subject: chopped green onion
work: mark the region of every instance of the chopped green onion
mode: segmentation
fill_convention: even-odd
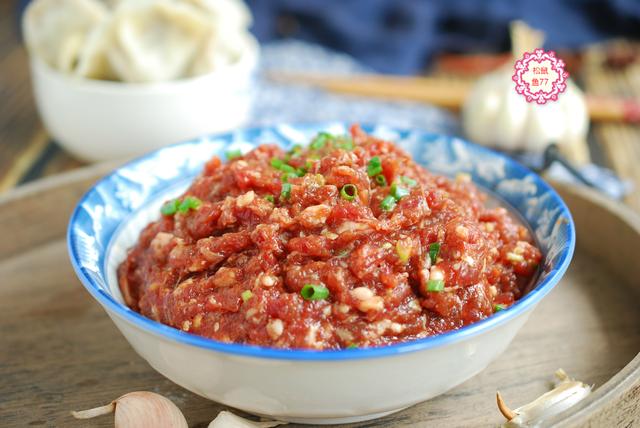
[[[398,241],[396,244],[396,252],[399,259],[402,263],[406,263],[408,262],[411,255],[411,251],[412,249],[411,247],[406,245],[406,243],[402,241]]]
[[[367,166],[367,170],[368,176],[372,177],[377,175],[381,173],[383,171],[380,158],[377,156],[373,156],[369,161]]]
[[[288,199],[290,196],[292,187],[290,183],[283,183],[282,186],[280,198],[283,199]]]
[[[272,203],[275,203],[275,199],[273,195],[267,195],[263,198]]]
[[[202,203],[198,198],[190,196],[189,196],[185,198],[184,198],[177,208],[177,210],[181,213],[185,214],[186,213],[190,210],[196,210],[200,207]]]
[[[506,305],[500,304],[495,304],[494,307],[494,312],[498,312],[506,309]]]
[[[440,250],[441,244],[437,242],[429,244],[429,255],[432,264],[435,264]]]
[[[396,200],[393,196],[389,195],[382,200],[380,206],[383,211],[392,211],[394,208],[396,204]]]
[[[296,168],[295,171],[295,175],[299,177],[306,175],[307,171],[307,169],[305,168]]]
[[[444,280],[428,280],[427,283],[427,291],[434,292],[439,292],[444,290],[444,284],[445,286]]]
[[[409,190],[404,188],[397,185],[397,183],[394,183],[391,185],[390,194],[398,201],[402,198],[410,194]]]
[[[252,291],[248,290],[246,290],[241,293],[241,297],[243,301],[244,302],[248,301],[253,295]]]
[[[272,158],[270,162],[271,166],[279,170],[281,167],[281,166],[285,164],[285,163],[282,159],[276,158]]]
[[[358,345],[353,343],[351,344],[350,344],[345,348],[348,349],[358,349]]]
[[[283,183],[287,183],[290,177],[294,176],[296,175],[286,172],[281,175],[281,180]]]
[[[415,180],[405,176],[401,176],[400,179],[403,184],[405,184],[410,187],[413,187],[417,185],[417,183]]]
[[[319,150],[323,148],[329,140],[335,139],[333,135],[325,132],[320,132],[313,140],[310,145],[310,148],[314,150]]]
[[[230,150],[225,153],[226,157],[228,160],[232,160],[236,158],[238,158],[242,156],[242,154],[241,150],[237,149],[233,150]]]
[[[305,163],[305,165],[304,169],[307,171],[309,171],[313,166],[313,162],[309,160],[308,159]]]
[[[270,163],[272,167],[284,172],[289,173],[295,174],[297,169],[292,166],[287,164],[284,160],[277,158],[273,158]]]
[[[346,151],[350,151],[354,149],[355,146],[351,137],[347,135],[343,135],[338,137],[336,142],[335,145],[337,148],[342,149]]]
[[[307,284],[303,286],[300,292],[301,296],[306,300],[321,300],[326,299],[329,295],[329,290],[323,285]]]
[[[341,197],[346,200],[349,201],[354,201],[358,194],[358,191],[357,187],[353,184],[346,184],[341,188],[340,193]]]
[[[290,157],[294,157],[299,155],[300,154],[302,150],[302,146],[298,144],[296,144],[287,152]]]
[[[385,176],[381,174],[379,174],[375,176],[375,181],[379,186],[383,187],[387,186],[387,182]]]
[[[173,215],[177,212],[180,202],[178,199],[174,199],[163,204],[160,210],[162,215],[169,216]]]

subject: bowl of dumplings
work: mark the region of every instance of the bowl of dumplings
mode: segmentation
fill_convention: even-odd
[[[132,157],[168,144],[233,129],[244,124],[250,112],[252,91],[259,55],[259,45],[248,30],[252,16],[242,0],[33,0],[23,15],[23,32],[29,55],[36,104],[45,126],[52,138],[76,157],[91,162]]]

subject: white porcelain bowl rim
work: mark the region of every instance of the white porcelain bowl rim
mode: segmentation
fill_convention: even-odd
[[[159,149],[137,158],[119,167],[101,179],[85,193],[79,201],[71,216],[67,233],[67,246],[73,268],[86,289],[108,312],[152,334],[181,343],[227,354],[250,357],[289,360],[335,361],[387,357],[410,352],[421,351],[461,341],[480,334],[507,322],[532,309],[546,296],[559,281],[567,270],[575,249],[575,228],[569,209],[557,193],[535,173],[505,155],[454,137],[440,136],[466,145],[468,149],[501,159],[507,165],[521,174],[533,178],[536,185],[548,195],[553,205],[558,208],[566,222],[567,234],[566,244],[558,256],[552,272],[536,284],[534,288],[512,306],[485,319],[453,331],[416,340],[380,347],[331,350],[280,349],[244,344],[224,343],[185,332],[149,319],[127,307],[97,285],[79,264],[79,254],[73,238],[73,228],[83,204],[92,193],[111,178],[120,170],[148,161],[157,153],[182,145],[193,144],[194,141],[181,142]],[[325,124],[298,124],[298,126],[313,126],[324,130],[336,122]],[[434,137],[439,136],[422,130],[415,132]],[[247,132],[260,130],[266,127],[244,128]],[[210,137],[219,138],[235,134],[231,132]],[[372,125],[363,125],[362,128],[370,132]],[[398,131],[409,132],[398,128],[390,127]]]
[[[237,61],[232,64],[204,74],[169,81],[151,82],[126,82],[96,79],[92,79],[60,72],[52,67],[36,55],[28,54],[33,66],[52,77],[82,89],[115,93],[126,95],[173,91],[179,91],[183,86],[196,84],[213,79],[234,78],[237,73],[246,72],[253,72],[257,65],[259,53],[259,45],[253,36],[247,36],[249,48],[243,52]]]

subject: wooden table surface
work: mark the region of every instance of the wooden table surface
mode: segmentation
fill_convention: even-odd
[[[27,55],[19,37],[18,23],[16,9],[17,1],[0,1],[0,94],[2,98],[0,105],[0,193],[30,181],[86,165],[68,154],[48,137],[39,118],[34,101],[29,76]],[[590,146],[594,161],[611,168],[622,177],[631,181],[636,188],[640,187],[640,170],[637,166],[640,162],[640,126],[617,124],[605,124],[591,127]],[[612,68],[604,65],[603,50],[597,46],[586,50],[579,73],[572,75],[586,90],[599,95],[632,96],[640,97],[640,59],[625,68]],[[640,213],[640,191],[636,190],[624,200]]]

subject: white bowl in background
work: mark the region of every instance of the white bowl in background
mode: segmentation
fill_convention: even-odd
[[[54,140],[75,156],[87,161],[98,161],[118,159],[139,155],[169,144],[213,133],[231,130],[245,123],[248,117],[251,105],[251,95],[260,47],[252,37],[247,49],[238,61],[232,65],[201,76],[173,81],[153,83],[130,83],[87,79],[66,75],[54,69],[35,56],[30,59],[32,79],[37,107],[46,128]]]

